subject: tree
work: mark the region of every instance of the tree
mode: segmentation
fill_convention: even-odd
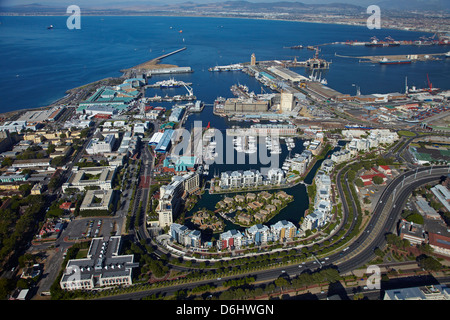
[[[378,176],[374,176],[372,179],[372,182],[377,185],[381,185],[384,181],[382,177]]]
[[[364,184],[361,178],[357,178],[359,179],[356,179],[354,183],[355,183],[356,186],[360,188],[364,187]]]
[[[441,263],[432,257],[426,256],[427,255],[422,255],[418,257],[417,258],[418,265],[428,271],[437,271],[441,269],[442,267]]]
[[[13,159],[9,157],[5,157],[2,162],[1,165],[1,167],[10,167],[13,163]]]
[[[407,216],[405,219],[410,222],[414,222],[412,223],[423,225],[424,221],[424,219],[422,215],[416,212]]]
[[[19,187],[19,191],[21,191],[24,197],[28,196],[31,192],[32,187],[31,186],[30,184],[24,184],[20,186]]]

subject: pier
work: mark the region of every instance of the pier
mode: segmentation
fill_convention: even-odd
[[[365,62],[372,63],[379,63],[382,61],[394,61],[403,60],[420,61],[437,60],[437,57],[444,56],[447,54],[445,53],[441,53],[419,54],[393,55],[387,55],[365,56],[352,56],[340,55],[336,53],[335,54],[336,57],[345,58],[351,58],[360,60],[361,63]]]

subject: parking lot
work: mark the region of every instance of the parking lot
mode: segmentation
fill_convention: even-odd
[[[65,231],[64,237],[68,240],[88,239],[89,238],[109,236],[113,233],[116,233],[118,229],[117,223],[115,218],[94,218],[91,217],[87,218],[79,218],[72,221],[70,223]]]

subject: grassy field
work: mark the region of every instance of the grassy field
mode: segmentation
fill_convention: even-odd
[[[413,137],[417,135],[415,133],[410,131],[406,131],[402,130],[403,131],[398,131],[398,133],[400,136]]]

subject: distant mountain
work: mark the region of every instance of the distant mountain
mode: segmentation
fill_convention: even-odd
[[[136,12],[152,12],[157,9],[159,12],[170,11],[175,14],[179,10],[207,11],[214,12],[239,11],[257,13],[279,12],[281,11],[295,14],[308,13],[318,14],[331,12],[336,13],[350,14],[366,11],[367,5],[367,1],[339,0],[335,2],[321,3],[306,3],[298,1],[279,1],[261,0],[253,2],[242,0],[232,0],[228,1],[212,0],[203,0],[180,2],[175,3],[176,0],[165,2],[161,0],[147,1],[132,0],[128,1],[118,1],[114,0],[108,1],[92,0],[91,4],[82,6],[82,10],[86,13],[93,13],[97,12],[108,13],[117,13],[121,11],[129,13]],[[450,12],[450,0],[373,0],[372,2],[380,6],[381,10],[396,10],[404,12],[411,11],[427,11]],[[53,5],[49,4],[44,5],[39,3],[5,6],[7,5],[0,5],[0,11],[5,13],[28,14],[38,14],[42,13],[53,14],[60,14],[64,15],[67,6],[60,2]]]
[[[436,12],[445,11],[450,12],[450,0],[394,0],[396,1],[388,0],[384,0],[376,3],[381,9],[404,11],[432,11]]]
[[[65,14],[65,8],[67,7],[63,7],[56,5],[44,5],[37,3],[33,3],[31,4],[20,5],[8,6],[0,6],[0,10],[3,12],[7,12],[22,13],[24,14],[29,13],[36,13],[34,14],[43,13],[57,13],[62,11],[63,10]]]

